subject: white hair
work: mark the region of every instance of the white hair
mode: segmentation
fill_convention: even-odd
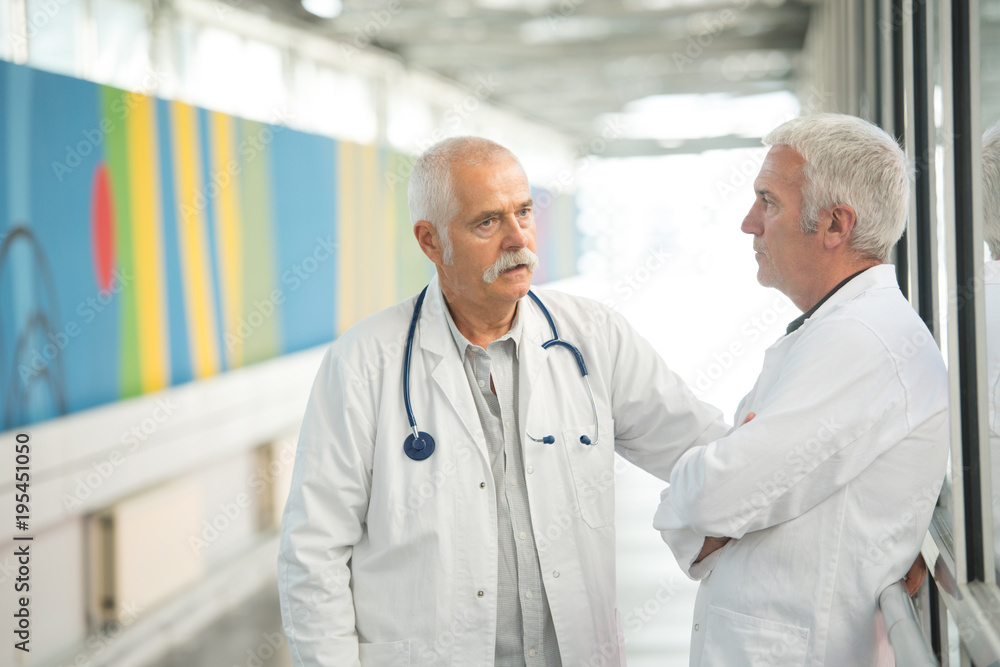
[[[851,248],[860,255],[886,262],[905,228],[909,202],[912,167],[896,141],[882,129],[860,118],[848,115],[823,113],[790,120],[769,133],[762,141],[767,146],[787,146],[797,151],[804,159],[801,222],[803,232],[810,233],[817,229],[819,211],[840,204],[851,206],[857,218],[850,239]]]
[[[432,224],[437,231],[442,243],[444,264],[451,264],[453,257],[453,246],[451,242],[449,225],[459,213],[452,182],[452,169],[457,164],[471,166],[518,159],[508,149],[490,140],[481,137],[461,136],[445,139],[431,146],[414,163],[408,185],[408,201],[411,223],[424,220]]]
[[[985,225],[984,230],[984,236],[994,260],[1000,260],[1000,121],[984,132],[982,148],[983,176],[983,201]]]

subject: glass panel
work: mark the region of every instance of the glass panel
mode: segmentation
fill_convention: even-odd
[[[0,0],[0,59],[11,60],[11,47],[10,42],[11,38],[10,31],[10,20],[11,4],[10,0]]]
[[[929,66],[931,70],[929,74],[932,96],[931,121],[934,125],[933,142],[933,157],[934,173],[933,178],[935,210],[930,218],[936,235],[937,305],[937,331],[944,361],[948,365],[947,344],[948,280],[945,233],[945,182],[945,155],[943,83],[941,4],[936,2],[927,2]],[[947,471],[939,502],[943,507],[952,508],[953,474],[960,474],[960,469],[953,468],[952,459],[949,454]]]
[[[193,36],[193,54],[182,71],[185,83],[184,88],[190,95],[190,100],[209,109],[235,114],[239,113],[239,104],[241,84],[240,79],[233,73],[239,71],[244,42],[241,37],[233,33],[213,28],[195,29]]]
[[[997,406],[1000,401],[1000,289],[1000,247],[1000,0],[980,0],[980,41],[981,123],[985,130],[983,140],[983,217],[985,221],[984,237],[987,241],[985,271],[988,404],[987,413],[980,418],[987,420],[990,434],[991,474],[993,498],[994,551],[996,563],[1000,563],[1000,469],[1000,413]]]
[[[238,78],[241,103],[240,115],[260,121],[283,123],[287,115],[287,106],[282,52],[274,46],[257,41],[247,40],[242,53]]]
[[[96,0],[93,6],[97,35],[97,58],[93,75],[97,81],[128,89],[151,94],[157,92],[157,79],[150,64],[150,35],[148,13],[145,5],[127,0]]]
[[[343,140],[366,144],[374,142],[377,130],[374,99],[369,83],[359,75],[342,73],[332,69],[319,66],[309,59],[297,62],[294,69],[295,91],[295,102],[294,113],[297,124],[313,131]]]
[[[83,0],[69,0],[64,3],[41,0],[27,0],[28,64],[35,67],[73,76],[82,76],[84,72],[84,30],[86,15]]]
[[[431,107],[425,101],[407,90],[393,87],[388,93],[387,108],[387,139],[390,146],[406,153],[419,153],[421,149],[426,148],[423,142],[432,137],[434,128]],[[476,103],[474,107],[460,108],[460,113],[453,112],[447,117],[450,125],[461,126],[461,120],[472,112],[480,105],[476,98],[468,98]]]

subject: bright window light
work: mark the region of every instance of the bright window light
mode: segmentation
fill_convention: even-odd
[[[761,137],[782,122],[798,115],[800,106],[796,97],[789,91],[739,97],[726,94],[681,95],[661,95],[648,97],[631,103],[625,107],[624,113],[605,116],[596,120],[597,127],[614,119],[615,125],[625,127],[624,137],[655,139],[665,141],[727,136]]]
[[[340,15],[343,8],[341,0],[302,0],[302,4],[303,8],[310,13],[321,18],[330,19],[334,18]]]

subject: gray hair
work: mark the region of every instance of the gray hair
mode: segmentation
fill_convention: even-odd
[[[984,229],[984,236],[994,260],[1000,260],[1000,121],[987,130],[983,137],[982,151],[983,171],[983,203],[985,224]]]
[[[508,159],[517,161],[516,157],[506,148],[490,140],[481,137],[462,136],[445,139],[431,146],[414,163],[408,186],[408,201],[411,223],[423,220],[430,222],[436,229],[441,240],[444,253],[442,262],[451,264],[453,257],[453,246],[451,242],[449,228],[450,224],[459,213],[452,182],[452,169],[454,165],[461,164],[471,166],[498,162]]]
[[[860,118],[848,115],[823,113],[790,120],[769,133],[762,141],[767,146],[787,146],[797,151],[804,159],[801,222],[803,232],[810,233],[817,229],[819,211],[840,204],[851,206],[855,213],[856,221],[850,240],[851,248],[860,255],[887,262],[892,249],[905,229],[913,169],[896,141],[882,129]]]

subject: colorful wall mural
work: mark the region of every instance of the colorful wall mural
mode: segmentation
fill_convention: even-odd
[[[0,62],[0,431],[203,378],[326,342],[360,319],[419,290],[433,270],[413,240],[406,204],[406,178],[412,158],[374,146],[362,146]],[[541,266],[536,283],[574,274],[578,250],[571,199],[536,191]]]

